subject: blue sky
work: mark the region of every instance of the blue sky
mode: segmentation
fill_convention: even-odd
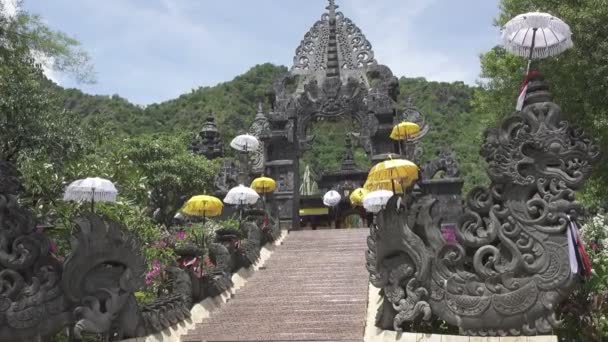
[[[257,64],[268,62],[291,66],[294,52],[303,36],[326,9],[327,0],[222,0],[25,0],[22,5],[25,10],[41,15],[50,26],[77,38],[92,57],[97,75],[97,83],[93,85],[79,85],[64,77],[59,78],[60,84],[70,87],[75,86],[88,93],[109,95],[118,94],[135,103],[144,105],[171,99],[202,86],[211,86],[231,79]],[[440,81],[463,81],[473,85],[479,74],[479,54],[499,43],[499,31],[491,23],[498,12],[498,0],[336,0],[340,10],[357,24],[372,44],[378,61],[389,66],[397,76],[420,77]]]

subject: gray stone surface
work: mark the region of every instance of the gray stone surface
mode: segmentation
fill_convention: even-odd
[[[182,338],[182,342],[225,341],[361,341],[364,333],[368,291],[367,274],[364,266],[367,229],[347,230],[301,231],[291,233],[262,269],[251,277],[247,283],[224,307],[217,311]]]
[[[580,203],[575,202],[575,193],[592,173],[592,166],[599,156],[599,147],[590,136],[563,119],[560,107],[553,101],[547,84],[540,75],[530,76],[524,108],[506,118],[497,126],[486,131],[480,153],[486,159],[491,186],[473,188],[463,202],[460,193],[461,183],[453,156],[449,153],[440,154],[439,159],[426,165],[414,189],[402,198],[392,197],[377,217],[377,226],[370,230],[367,268],[370,273],[370,281],[375,287],[383,289],[383,300],[376,317],[376,327],[400,332],[410,322],[420,319],[430,320],[435,316],[458,328],[464,336],[531,336],[549,334],[560,325],[555,309],[579,283],[580,274],[572,273],[569,257],[567,231],[570,219],[575,220],[583,213]],[[434,179],[439,171],[443,171],[443,178]]]

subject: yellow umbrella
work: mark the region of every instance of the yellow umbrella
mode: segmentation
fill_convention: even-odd
[[[364,184],[364,188],[369,192],[380,190],[386,190],[391,191],[397,194],[403,194],[403,185],[397,180],[372,181],[368,181]]]
[[[358,188],[351,193],[349,197],[350,201],[353,206],[361,206],[363,203],[363,198],[368,192],[366,189],[362,188]]]
[[[395,126],[394,126],[390,136],[391,139],[396,140],[405,140],[416,135],[420,132],[420,126],[415,123],[411,122],[402,122]]]
[[[276,188],[276,183],[274,179],[267,177],[259,177],[255,179],[254,179],[250,187],[259,193],[266,193],[273,192]]]
[[[372,182],[377,181],[392,181],[394,180],[407,186],[411,185],[414,181],[418,179],[418,166],[409,160],[401,159],[392,159],[380,163],[372,167],[368,175],[368,181]],[[397,185],[393,182],[391,182],[391,187]]]
[[[206,195],[197,195],[188,200],[185,204],[181,211],[187,215],[193,216],[212,217],[221,215],[223,207],[223,204],[221,200],[215,197]]]

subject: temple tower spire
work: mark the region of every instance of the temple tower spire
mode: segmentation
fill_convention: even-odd
[[[329,33],[327,51],[327,66],[326,73],[327,77],[340,77],[340,69],[338,51],[337,35],[336,14],[336,10],[339,6],[335,5],[335,0],[329,0],[329,4],[327,8],[326,8],[329,12]]]

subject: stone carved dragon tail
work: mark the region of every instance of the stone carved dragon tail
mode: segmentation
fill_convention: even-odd
[[[61,285],[61,264],[50,253],[50,241],[45,235],[37,231],[33,214],[19,206],[16,195],[20,188],[17,171],[13,164],[0,161],[0,342],[31,341],[39,337],[44,338],[54,335],[62,327],[69,324],[73,318],[65,299]]]
[[[133,293],[143,286],[145,263],[138,240],[117,222],[107,221],[94,214],[89,213],[77,220],[77,228],[72,239],[72,252],[65,261],[62,280],[64,292],[71,306],[76,306],[74,313],[76,321],[74,330],[77,337],[84,333],[107,333],[112,339],[143,336],[160,331],[189,317],[192,300],[191,280],[187,273],[176,267],[170,267],[167,271],[171,279],[172,291],[167,295],[158,298],[153,302],[139,307]]]
[[[430,319],[430,312],[449,323],[459,327],[462,334],[487,336],[504,335],[533,335],[550,333],[559,323],[555,313],[556,307],[575,287],[577,276],[570,272],[566,233],[568,216],[576,218],[582,209],[574,199],[574,193],[590,175],[592,162],[598,158],[599,150],[592,140],[579,129],[562,120],[560,107],[553,103],[545,81],[538,75],[531,80],[523,111],[506,118],[499,127],[487,131],[481,153],[488,163],[488,173],[492,182],[489,188],[476,188],[469,193],[464,208],[458,208],[458,215],[447,215],[459,202],[459,191],[443,194],[434,190],[439,182],[448,187],[454,180],[421,180],[421,192],[414,197],[408,213],[391,203],[380,213],[377,228],[373,228],[369,238],[368,267],[372,284],[384,290],[384,304],[379,313],[377,323],[380,327],[400,330],[403,322],[419,318]],[[457,241],[446,242],[441,235],[441,224],[455,218]]]

